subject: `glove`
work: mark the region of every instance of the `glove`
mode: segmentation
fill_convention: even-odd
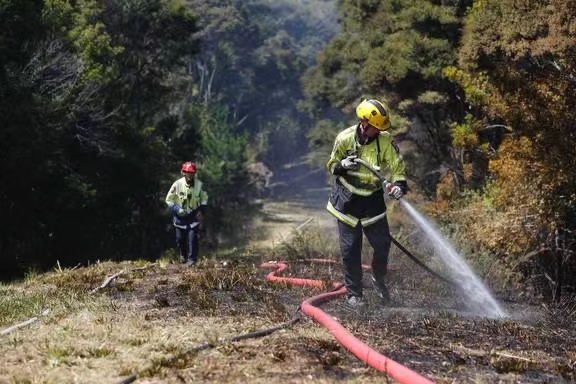
[[[400,187],[396,185],[389,184],[389,187],[387,187],[388,195],[398,200],[399,199],[403,196],[403,193]]]
[[[349,170],[355,170],[359,168],[360,164],[355,161],[357,157],[356,155],[350,155],[340,161],[340,164],[344,169]]]
[[[389,182],[386,186],[386,190],[389,196],[390,196],[398,200],[399,199],[406,193],[407,189],[407,185],[405,181],[398,181],[393,184]]]

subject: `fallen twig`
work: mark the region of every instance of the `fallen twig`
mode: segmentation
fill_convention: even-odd
[[[528,362],[532,363],[536,363],[533,360],[525,357],[513,355],[507,353],[501,352],[493,352],[493,354],[494,354],[501,357],[519,360]]]
[[[41,312],[39,316],[36,316],[29,319],[21,323],[17,324],[5,329],[0,332],[0,336],[2,336],[10,333],[20,328],[24,327],[33,323],[39,320],[40,316],[46,315],[49,311],[49,309],[46,309]]]
[[[312,217],[309,218],[304,222],[295,228],[296,231],[300,231],[300,229],[301,229],[307,225],[311,222],[312,222],[314,218]]]
[[[127,271],[124,268],[123,270],[112,275],[106,278],[101,285],[95,288],[90,291],[90,294],[92,294],[103,288],[107,287],[112,281]]]
[[[101,285],[91,290],[90,293],[92,294],[106,287],[115,279],[126,272],[126,269],[123,269],[123,270],[106,278]],[[144,266],[132,269],[127,272],[132,272],[144,270],[156,265],[156,263],[155,263]]]

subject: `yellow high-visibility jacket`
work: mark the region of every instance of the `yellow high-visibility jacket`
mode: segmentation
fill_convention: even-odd
[[[369,164],[375,169],[381,172],[388,171],[388,181],[393,182],[406,180],[405,165],[397,147],[393,142],[392,136],[386,131],[381,132],[374,140],[364,145],[358,142],[358,124],[344,130],[337,135],[330,158],[326,165],[332,175],[342,159],[350,155],[355,155]],[[381,181],[369,170],[363,166],[356,170],[349,170],[337,176],[336,183],[342,186],[353,195],[361,197],[367,197],[382,189]],[[377,221],[385,216],[385,212],[374,217],[360,218],[355,217],[344,211],[335,208],[329,200],[327,208],[336,218],[354,227],[360,221],[365,226]]]
[[[169,208],[171,208],[173,215],[173,221],[175,226],[190,224],[197,221],[196,217],[197,211],[207,206],[208,200],[208,195],[203,189],[203,183],[196,177],[193,185],[188,185],[184,177],[182,177],[174,182],[166,196],[165,201]],[[187,212],[186,214],[180,216],[176,215],[177,208],[181,208]],[[177,207],[174,211],[173,207]]]

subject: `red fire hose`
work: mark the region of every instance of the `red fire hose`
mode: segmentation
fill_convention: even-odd
[[[358,339],[348,331],[337,321],[334,318],[316,306],[335,298],[346,294],[346,288],[341,284],[334,283],[334,290],[307,299],[302,302],[301,307],[302,312],[322,325],[347,349],[359,359],[375,369],[385,373],[402,384],[429,384],[433,382],[417,373],[374,350],[369,346]],[[274,282],[283,282],[289,284],[301,286],[316,287],[323,288],[325,285],[324,281],[300,278],[290,278],[278,276],[283,270],[287,268],[287,264],[282,262],[270,262],[260,265],[263,267],[276,269],[267,275],[267,280]],[[322,262],[320,259],[315,261]]]

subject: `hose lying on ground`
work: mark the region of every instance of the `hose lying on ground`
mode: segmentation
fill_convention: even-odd
[[[385,373],[402,384],[431,384],[432,382],[419,374],[379,353],[366,344],[356,338],[334,319],[315,306],[347,293],[343,283],[333,283],[332,290],[304,300],[299,309],[291,320],[273,327],[236,336],[226,339],[218,343],[205,343],[175,355],[171,355],[140,371],[133,373],[119,381],[115,384],[127,384],[132,383],[140,377],[145,376],[159,367],[165,367],[180,359],[197,354],[197,353],[226,343],[267,336],[279,330],[290,327],[301,320],[300,311],[327,328],[339,342],[359,359],[375,369]],[[261,267],[271,267],[275,269],[267,275],[266,280],[274,282],[283,282],[293,285],[320,288],[326,287],[324,281],[301,278],[285,278],[277,275],[287,268],[288,264],[280,262],[269,262],[261,265]],[[306,261],[323,263],[331,261],[317,259]]]
[[[369,346],[358,339],[348,331],[336,320],[330,315],[321,310],[317,305],[324,303],[347,293],[346,288],[341,284],[334,283],[334,290],[304,300],[301,306],[302,312],[315,320],[326,328],[341,344],[358,358],[370,366],[377,370],[385,373],[402,384],[430,384],[433,382],[428,379],[376,351]],[[322,281],[309,279],[280,277],[276,275],[287,268],[287,263],[278,262],[280,263],[271,262],[260,265],[263,267],[271,267],[276,269],[267,275],[267,280],[275,282],[282,282],[295,285],[316,287],[325,285]]]

